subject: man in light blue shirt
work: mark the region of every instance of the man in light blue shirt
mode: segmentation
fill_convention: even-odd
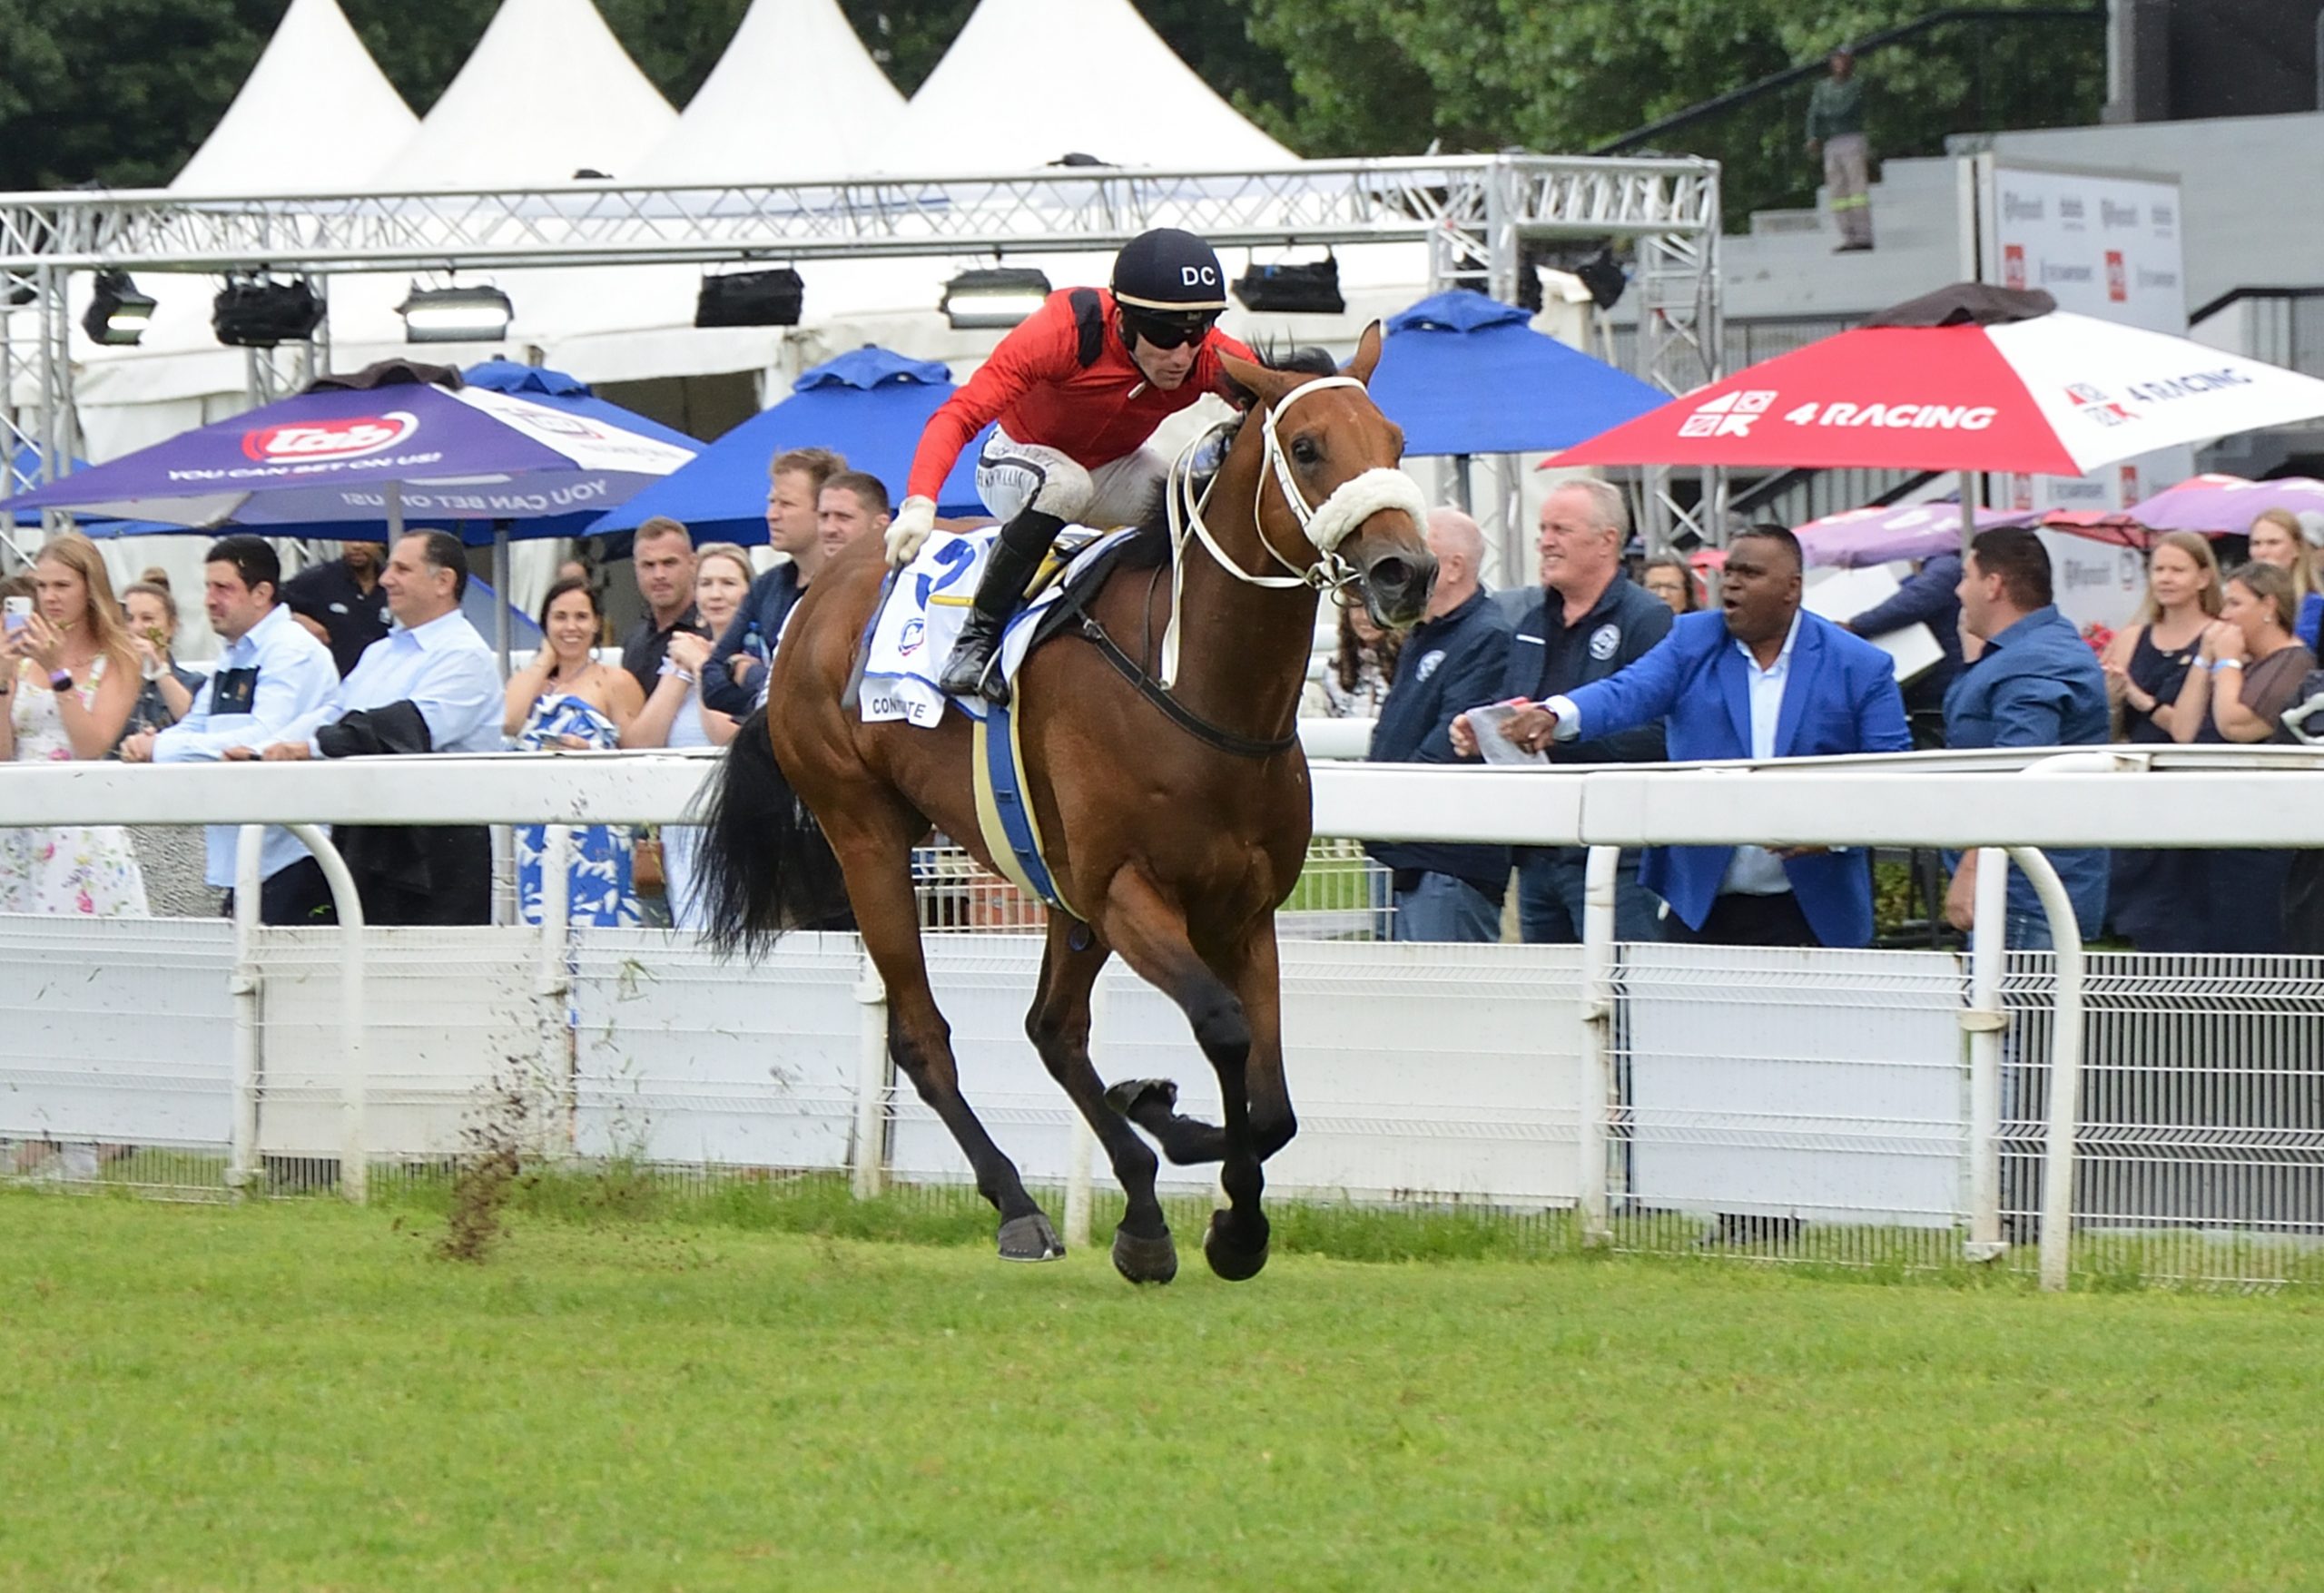
[[[491,649],[459,611],[468,579],[465,549],[449,533],[410,533],[396,543],[379,582],[396,624],[388,636],[372,644],[330,700],[290,723],[271,745],[231,749],[225,756],[283,761],[367,755],[500,751],[504,690]],[[384,924],[488,923],[491,874],[487,832],[483,827],[354,827],[336,826],[333,837],[356,878],[368,921]]]
[[[281,565],[272,546],[256,536],[234,535],[213,543],[205,560],[205,608],[212,627],[228,645],[183,719],[166,729],[130,737],[120,749],[123,762],[163,763],[220,761],[230,749],[271,739],[330,698],[340,684],[332,655],[279,601]],[[327,883],[307,849],[281,827],[268,828],[261,851],[261,921],[273,926],[308,922],[330,901]],[[206,828],[207,883],[230,891],[234,883],[238,826],[216,825]]]

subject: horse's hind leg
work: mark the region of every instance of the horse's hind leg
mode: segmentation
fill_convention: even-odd
[[[1090,1060],[1091,992],[1109,952],[1087,926],[1059,914],[1050,918],[1039,991],[1028,1017],[1027,1031],[1047,1067],[1096,1134],[1127,1196],[1127,1211],[1113,1241],[1112,1258],[1122,1276],[1134,1283],[1167,1283],[1177,1274],[1177,1254],[1154,1189],[1157,1163],[1154,1154],[1109,1106],[1103,1084]],[[1078,935],[1086,942],[1078,949],[1073,943]]]
[[[1182,912],[1133,868],[1117,872],[1108,895],[1102,929],[1115,949],[1137,973],[1179,1004],[1218,1077],[1222,1102],[1220,1178],[1230,1205],[1213,1214],[1204,1242],[1206,1258],[1216,1274],[1230,1281],[1246,1280],[1263,1269],[1268,1255],[1269,1224],[1260,1207],[1265,1180],[1251,1133],[1247,1072],[1254,1034],[1241,998],[1195,952]]]
[[[920,820],[892,798],[883,803],[868,792],[838,811],[848,817],[825,830],[842,863],[861,936],[887,988],[890,1052],[922,1099],[944,1123],[973,1167],[978,1190],[1000,1213],[999,1248],[1003,1260],[1042,1261],[1063,1255],[1063,1247],[1045,1214],[1026,1191],[1017,1167],[992,1140],[960,1094],[948,1024],[935,1003],[927,973],[909,866],[911,844],[921,828]]]

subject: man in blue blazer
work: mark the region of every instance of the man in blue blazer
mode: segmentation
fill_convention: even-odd
[[[1541,750],[1555,740],[1600,736],[1660,719],[1671,761],[1811,756],[1910,750],[1911,742],[1888,654],[1800,606],[1804,566],[1797,539],[1781,526],[1756,526],[1734,538],[1722,575],[1722,610],[1679,616],[1669,637],[1628,669],[1512,716],[1502,733],[1526,751]],[[1862,851],[1745,848],[1652,848],[1645,854],[1640,880],[1669,903],[1668,939],[1733,944],[1864,946],[1874,929],[1868,859]],[[1455,745],[1474,743],[1464,723],[1455,729]]]

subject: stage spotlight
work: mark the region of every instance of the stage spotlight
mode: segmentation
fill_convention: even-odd
[[[151,320],[157,303],[152,296],[139,291],[127,273],[117,270],[98,272],[92,300],[81,324],[91,339],[102,345],[133,346],[139,342]]]
[[[1610,310],[1620,299],[1627,287],[1628,278],[1614,258],[1611,249],[1608,247],[1573,268],[1573,273],[1589,291],[1594,303],[1602,310]]]
[[[407,342],[478,342],[497,340],[506,334],[514,309],[507,293],[491,286],[424,290],[414,286],[397,311],[405,320]]]
[[[213,299],[212,331],[219,343],[233,347],[271,348],[281,342],[310,340],[323,319],[325,306],[306,280],[281,283],[265,278],[229,278],[226,287]]]
[[[786,327],[799,324],[803,304],[803,282],[797,270],[784,268],[704,277],[700,286],[694,324],[698,328]]]
[[[969,270],[955,276],[946,286],[939,306],[954,329],[1007,329],[1014,327],[1037,311],[1052,290],[1048,277],[1037,268],[1000,268]]]
[[[1342,314],[1346,307],[1339,287],[1336,260],[1329,257],[1320,261],[1249,267],[1233,287],[1233,295],[1248,311],[1257,313],[1286,313]]]

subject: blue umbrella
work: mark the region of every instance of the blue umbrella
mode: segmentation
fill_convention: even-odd
[[[955,390],[945,365],[911,359],[869,344],[807,371],[793,383],[793,395],[730,431],[685,466],[602,516],[591,528],[599,533],[629,530],[656,514],[685,523],[698,540],[714,536],[743,542],[763,542],[768,464],[776,454],[796,447],[822,447],[845,455],[850,467],[881,477],[895,498],[901,498],[912,453],[928,419]],[[981,436],[964,449],[940,494],[939,508],[949,513],[981,513],[973,481],[974,461],[982,445]]]
[[[1408,453],[1419,456],[1463,456],[1560,450],[1662,405],[1667,396],[1630,375],[1530,329],[1528,312],[1471,290],[1456,290],[1432,296],[1388,320],[1384,348],[1369,391],[1382,411],[1405,429]]]

